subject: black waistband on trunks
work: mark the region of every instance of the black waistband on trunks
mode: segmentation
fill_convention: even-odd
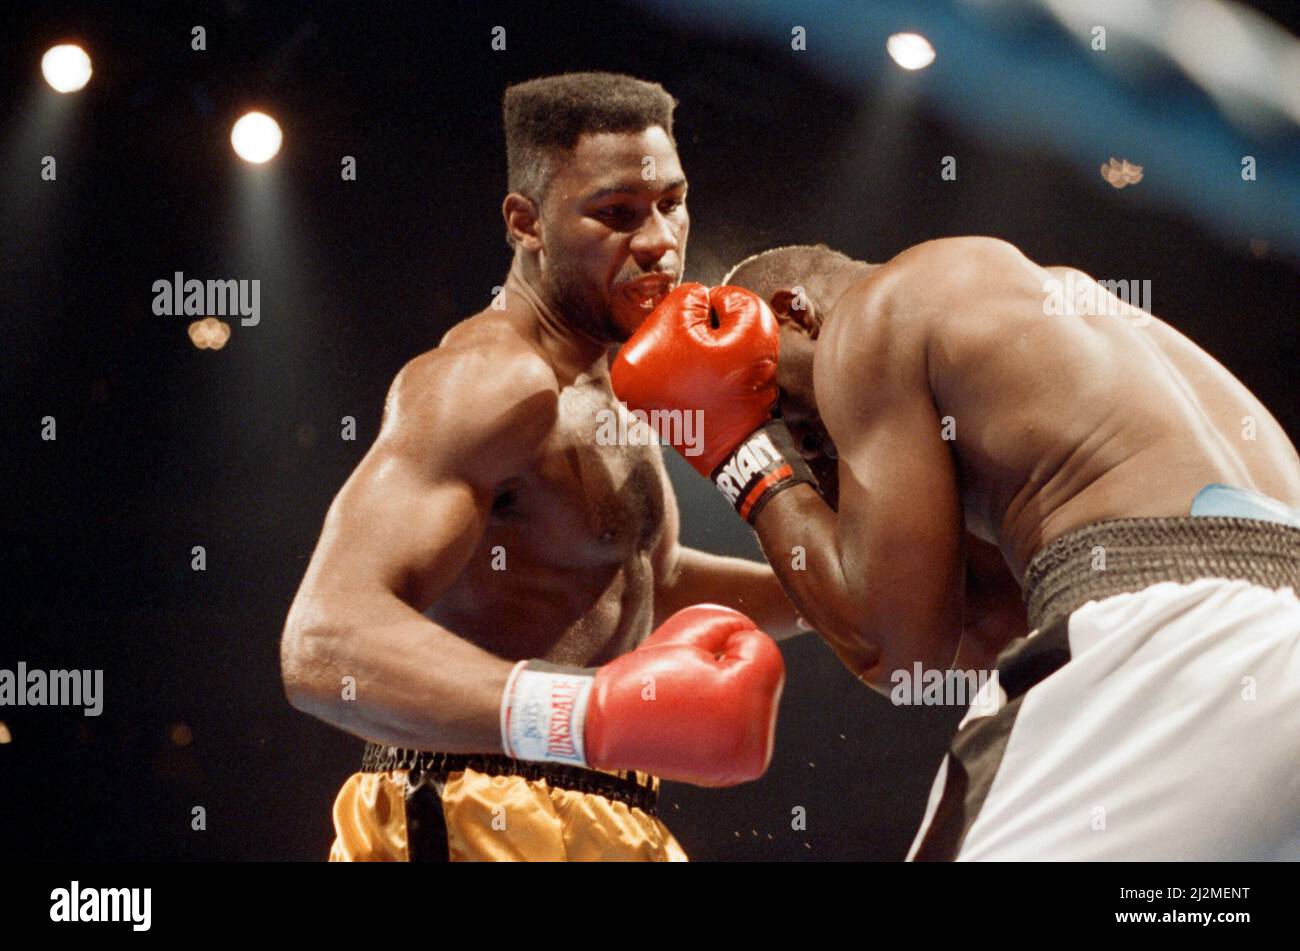
[[[1024,579],[1030,629],[1042,629],[1091,600],[1140,591],[1154,584],[1170,581],[1187,583],[1204,578],[1242,580],[1273,589],[1291,587],[1300,593],[1300,529],[1268,521],[1229,517],[1175,517],[1110,520],[1087,525],[1055,539],[1032,558]]]
[[[362,772],[385,772],[391,770],[408,770],[416,784],[424,776],[445,780],[448,775],[470,769],[487,775],[518,776],[530,781],[544,780],[553,787],[596,795],[640,809],[650,815],[656,815],[658,788],[655,778],[631,772],[607,773],[564,764],[524,761],[497,754],[453,754],[411,750],[368,742],[363,756]]]

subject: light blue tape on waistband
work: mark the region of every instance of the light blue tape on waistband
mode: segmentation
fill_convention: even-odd
[[[1268,521],[1300,528],[1300,510],[1291,509],[1271,497],[1256,492],[1222,484],[1210,484],[1198,492],[1191,505],[1190,515],[1194,517],[1232,517]]]

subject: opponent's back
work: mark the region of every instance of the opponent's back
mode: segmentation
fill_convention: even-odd
[[[866,366],[888,360],[913,365],[928,378],[936,434],[949,442],[966,527],[976,535],[999,544],[1017,577],[1042,545],[1074,528],[1100,520],[1129,517],[1187,515],[1193,496],[1209,483],[1223,483],[1264,493],[1290,506],[1300,506],[1300,460],[1285,433],[1265,407],[1219,363],[1166,323],[1121,301],[1079,270],[1038,267],[1010,244],[984,237],[931,241],[899,255],[841,298],[827,329],[841,378],[859,355]],[[855,390],[825,380],[819,358],[818,397]],[[858,319],[837,320],[845,311]]]

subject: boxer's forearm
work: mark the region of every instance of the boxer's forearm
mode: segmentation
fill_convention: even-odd
[[[848,590],[837,544],[837,521],[835,513],[809,485],[799,485],[780,493],[765,505],[753,524],[766,557],[796,607],[809,624],[821,635],[850,669],[874,687],[873,678],[881,665],[882,651],[862,634],[867,628],[862,605],[855,603]]]
[[[501,752],[500,711],[501,698],[512,664],[481,649],[427,619],[397,599],[391,597],[362,612],[356,606],[351,612],[312,611],[295,606],[282,640],[282,670],[287,697],[295,707],[359,737],[402,747],[456,753]],[[305,621],[313,613],[328,620]]]
[[[776,640],[781,640],[804,632],[798,625],[799,613],[787,597],[780,582],[769,565],[744,559],[717,555],[683,547],[678,552],[673,571],[657,585],[655,597],[655,620],[656,626],[679,609],[701,603],[719,604],[742,612],[755,621],[757,627]]]

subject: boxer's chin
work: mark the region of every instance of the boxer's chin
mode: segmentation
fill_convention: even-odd
[[[611,305],[612,321],[621,333],[621,340],[625,340],[638,330],[641,325],[659,303],[667,296],[667,292],[651,295],[639,293],[630,289],[615,291]]]

